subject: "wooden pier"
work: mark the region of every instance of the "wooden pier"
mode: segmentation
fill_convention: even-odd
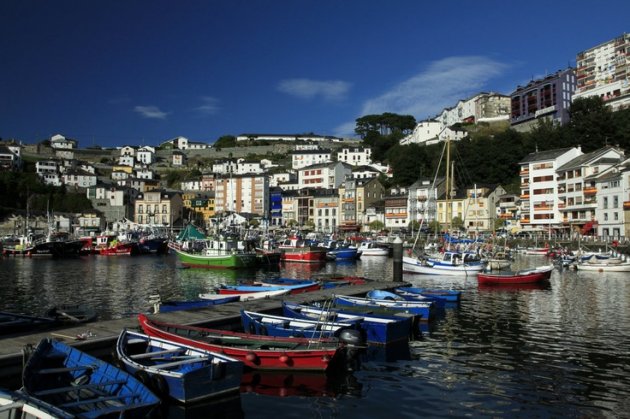
[[[42,338],[55,338],[101,359],[109,360],[113,354],[117,337],[124,328],[137,329],[139,326],[136,317],[128,317],[122,319],[108,320],[82,324],[75,327],[42,331],[37,333],[3,337],[0,341],[0,382],[3,388],[16,389],[21,386],[21,376],[24,359],[24,349],[29,346],[35,346]],[[153,315],[155,319],[171,323],[204,326],[227,329],[233,329],[240,326],[240,309],[245,308],[250,311],[271,312],[280,310],[283,300],[299,303],[309,303],[330,299],[333,294],[350,295],[363,295],[372,289],[389,289],[399,286],[408,286],[409,284],[388,281],[390,282],[372,282],[362,285],[354,285],[274,298],[224,304],[197,310],[178,311]],[[85,340],[76,339],[81,335],[87,335]]]

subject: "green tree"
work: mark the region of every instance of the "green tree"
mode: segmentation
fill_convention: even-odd
[[[222,148],[235,147],[237,146],[236,137],[231,135],[224,135],[217,139],[213,145],[214,148]]]
[[[383,222],[376,220],[369,223],[368,226],[371,232],[377,232],[383,230],[384,226]]]

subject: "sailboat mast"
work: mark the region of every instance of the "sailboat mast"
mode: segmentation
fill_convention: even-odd
[[[447,233],[450,229],[450,220],[449,216],[450,202],[449,200],[451,187],[450,186],[451,181],[450,178],[450,139],[451,138],[447,137],[446,142],[447,153],[446,160],[446,190],[446,205],[445,212],[446,224],[445,222],[446,228]]]

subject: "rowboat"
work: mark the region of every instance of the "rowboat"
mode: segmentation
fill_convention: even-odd
[[[181,403],[194,403],[205,399],[222,396],[239,390],[243,368],[242,362],[224,355],[182,344],[176,343],[125,329],[119,335],[116,346],[116,355],[121,367],[144,383],[161,397],[169,397]]]
[[[496,285],[507,284],[520,284],[535,283],[547,280],[550,276],[553,269],[553,265],[548,265],[530,269],[523,270],[515,272],[491,273],[485,272],[480,272],[477,279],[479,284],[492,284]]]
[[[0,415],[4,418],[25,418],[48,419],[68,419],[75,418],[75,416],[49,404],[18,391],[16,392],[7,391],[0,389]]]
[[[61,342],[46,338],[41,340],[24,366],[23,375],[23,386],[19,391],[53,406],[77,417],[97,417],[109,415],[123,417],[145,417],[159,405],[160,401],[145,385],[128,373],[101,360],[78,350]]]
[[[356,354],[352,343],[342,342],[337,339],[318,339],[273,337],[197,327],[164,323],[151,319],[140,313],[138,319],[143,331],[148,335],[162,338],[170,341],[225,354],[241,361],[248,367],[254,369],[285,370],[303,370],[324,371],[330,368],[334,369],[351,361]]]
[[[206,308],[231,302],[239,301],[239,297],[230,295],[219,295],[218,298],[201,298],[197,300],[185,300],[179,301],[173,300],[161,301],[160,295],[151,296],[149,301],[153,306],[153,314],[160,313]],[[217,294],[212,294],[213,296],[217,296]]]
[[[8,312],[0,312],[0,335],[4,335],[51,328],[57,325],[56,319],[50,317],[34,316],[24,314]]]
[[[359,307],[370,310],[368,309],[383,307],[404,312],[420,315],[423,321],[430,321],[434,315],[435,305],[431,302],[409,301],[395,301],[383,299],[368,298],[340,295],[334,295],[334,304],[340,306],[346,306]]]
[[[361,339],[359,330],[360,317],[344,322],[337,322],[320,319],[315,320],[309,319],[295,318],[241,310],[241,318],[244,330],[253,334],[262,335],[286,337],[314,338],[331,337],[338,337],[347,329],[352,329],[359,334],[357,339]]]
[[[413,287],[399,287],[395,289],[396,293],[404,297],[411,295],[418,295],[437,300],[441,300],[445,302],[450,302],[454,303],[459,301],[461,296],[461,291],[456,290],[440,289],[429,289]]]
[[[577,270],[591,271],[602,272],[630,272],[630,262],[619,262],[615,260],[611,262],[607,262],[607,261],[603,259],[596,262],[598,263],[584,262],[575,264]]]
[[[413,325],[413,315],[402,313],[399,315],[391,315],[351,314],[336,310],[292,303],[284,301],[283,304],[283,314],[288,317],[316,320],[335,321],[344,323],[356,321],[357,319],[361,319],[361,327],[365,332],[366,341],[369,343],[384,344],[400,341],[406,341],[414,334]]]
[[[307,282],[290,285],[275,285],[270,283],[268,286],[258,285],[254,285],[250,286],[246,285],[222,285],[217,289],[217,293],[222,294],[239,294],[251,292],[271,291],[282,290],[289,290],[289,294],[296,294],[313,291],[321,289],[321,285],[317,282],[311,281],[307,281]]]
[[[276,290],[253,292],[246,292],[239,294],[234,294],[228,295],[237,297],[237,301],[242,301],[240,302],[262,299],[266,299],[284,295],[288,294],[290,290],[288,289],[274,289]],[[200,293],[199,296],[200,299],[215,299],[217,296],[222,297],[226,297],[226,295],[219,294],[213,293]]]

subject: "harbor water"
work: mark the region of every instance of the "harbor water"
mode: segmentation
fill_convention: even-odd
[[[479,287],[475,278],[462,279],[404,275],[404,281],[423,287],[461,289],[463,298],[459,306],[446,308],[421,336],[407,344],[394,347],[370,347],[363,356],[361,366],[354,372],[333,377],[317,374],[245,374],[241,396],[189,408],[170,406],[167,417],[344,417],[506,417],[630,417],[630,274],[585,272],[556,269],[546,286]],[[174,255],[160,256],[122,257],[89,256],[76,259],[60,260],[14,257],[0,259],[0,311],[14,311],[37,314],[56,304],[87,304],[97,309],[101,319],[119,318],[150,310],[149,297],[158,293],[162,299],[191,299],[219,284],[273,277],[308,278],[316,274],[335,273],[387,280],[392,278],[392,258],[372,258],[349,263],[328,263],[324,265],[286,265],[274,270],[230,271],[182,269]],[[520,268],[550,263],[545,257],[521,255],[515,262]]]

